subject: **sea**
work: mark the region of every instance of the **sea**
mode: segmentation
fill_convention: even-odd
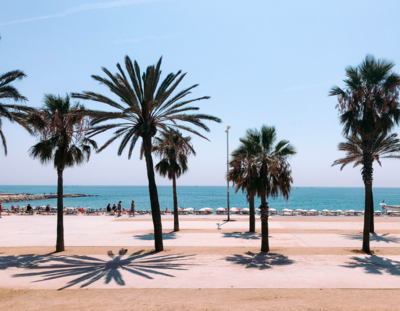
[[[288,201],[282,198],[271,198],[267,200],[270,208],[274,208],[279,211],[285,208],[294,209],[339,210],[351,210],[360,211],[364,210],[364,188],[338,188],[308,187],[293,187]],[[97,209],[106,207],[108,203],[115,204],[122,200],[122,208],[129,208],[133,199],[137,210],[150,210],[149,190],[147,186],[89,186],[65,185],[63,193],[94,195],[90,197],[70,198],[64,198],[64,207],[89,207]],[[191,207],[197,210],[204,207],[209,207],[214,209],[227,206],[227,187],[221,186],[177,186],[178,206],[185,208]],[[400,188],[373,188],[375,210],[381,210],[379,203],[384,202],[389,205],[400,205]],[[57,186],[24,186],[0,185],[0,192],[7,193],[48,194],[57,192]],[[159,186],[158,190],[159,200],[161,209],[173,209],[173,195],[172,186]],[[241,192],[235,193],[235,188],[230,187],[230,207],[244,208],[249,206],[245,195]],[[48,204],[52,207],[56,207],[57,202],[56,198],[46,200],[3,203],[4,208],[9,208],[13,205],[25,206],[29,203],[33,206],[44,206]],[[260,200],[256,199],[255,206],[259,206]]]

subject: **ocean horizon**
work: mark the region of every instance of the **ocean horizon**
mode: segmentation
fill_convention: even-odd
[[[364,210],[364,187],[293,187],[289,200],[287,201],[281,197],[275,199],[271,198],[267,199],[270,208],[281,210],[285,208],[296,209],[310,209],[347,210],[352,209],[358,211]],[[64,185],[64,194],[71,193],[93,195],[92,197],[64,198],[64,207],[80,207],[105,208],[108,203],[115,204],[122,200],[122,208],[130,208],[131,201],[135,200],[136,210],[150,210],[150,203],[148,186],[92,186]],[[227,206],[227,186],[177,186],[178,200],[178,206],[185,208],[192,207],[197,210],[204,207],[209,207],[214,209]],[[57,192],[57,185],[0,185],[0,192],[9,193],[48,194]],[[380,202],[384,201],[391,205],[400,205],[400,188],[387,188],[377,187],[373,189],[375,210],[381,210]],[[173,208],[172,186],[158,186],[160,209]],[[241,192],[235,193],[235,188],[230,186],[230,206],[240,208],[248,207],[246,195]],[[9,208],[13,205],[25,206],[29,203],[33,206],[39,205],[43,206],[48,204],[52,207],[56,207],[56,199],[37,200],[3,203],[4,208]],[[256,207],[260,206],[260,201],[257,197],[255,203]]]

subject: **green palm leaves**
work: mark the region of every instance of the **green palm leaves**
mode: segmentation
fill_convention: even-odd
[[[31,133],[29,126],[25,123],[25,112],[31,111],[32,109],[26,106],[19,105],[13,104],[6,104],[3,100],[12,100],[15,102],[28,100],[22,95],[19,92],[11,83],[15,81],[21,80],[27,76],[20,70],[14,70],[0,75],[0,139],[2,143],[4,150],[4,154],[7,155],[7,145],[5,136],[2,130],[2,117],[6,118],[12,122],[16,122],[22,126]]]
[[[296,154],[295,148],[287,140],[282,140],[275,144],[277,137],[275,127],[262,126],[261,130],[253,129],[248,130],[245,137],[240,139],[241,144],[232,154],[234,159],[231,164],[233,168],[231,171],[232,177],[239,176],[246,177],[245,185],[237,184],[240,188],[256,192],[260,198],[277,197],[280,193],[288,200],[291,187],[292,180],[290,164],[288,162],[289,157]],[[234,170],[236,165],[239,170]],[[242,163],[240,166],[237,161]],[[237,181],[244,181],[239,179]]]
[[[172,134],[171,129],[179,129],[188,131],[204,138],[204,136],[190,126],[178,123],[181,122],[199,127],[208,132],[209,128],[202,122],[205,120],[221,122],[220,118],[204,114],[190,113],[200,108],[187,105],[193,102],[210,98],[207,96],[188,100],[184,99],[198,84],[192,86],[171,96],[185,76],[180,70],[176,74],[170,73],[160,84],[161,74],[161,58],[155,66],[149,66],[142,76],[136,60],[133,64],[130,58],[126,55],[125,62],[126,74],[121,65],[117,64],[118,72],[113,74],[105,68],[102,69],[108,78],[93,75],[92,78],[107,86],[109,90],[120,98],[121,104],[107,97],[93,92],[73,93],[72,97],[90,100],[107,104],[116,109],[118,112],[94,111],[89,112],[93,118],[91,122],[92,127],[90,133],[93,136],[111,129],[115,129],[113,136],[100,148],[100,152],[117,139],[122,138],[118,151],[119,156],[128,145],[128,157],[130,158],[133,150],[139,137],[154,136],[159,129]],[[105,121],[121,120],[121,123],[110,123],[101,126]]]
[[[341,123],[344,125],[343,132],[346,136],[350,133],[370,134],[376,131],[390,131],[395,124],[399,124],[400,119],[399,98],[400,75],[391,71],[395,65],[393,62],[382,59],[375,59],[373,55],[368,55],[365,59],[359,66],[355,67],[350,66],[345,69],[347,78],[343,80],[346,87],[343,89],[333,85],[328,96],[337,96],[339,102],[336,107],[338,108],[341,118]]]
[[[382,133],[374,135],[372,143],[372,158],[382,167],[381,159],[388,158],[396,159],[400,159],[400,140],[397,134],[385,135],[385,133]],[[346,152],[346,156],[333,162],[332,166],[341,165],[340,169],[342,170],[347,164],[353,163],[353,167],[356,167],[361,164],[363,159],[362,142],[360,135],[353,135],[347,138],[346,142],[341,142],[338,146],[338,150]]]
[[[85,134],[88,128],[88,118],[83,116],[84,107],[80,104],[71,104],[69,97],[63,98],[59,96],[49,95],[45,95],[44,106],[41,110],[36,110],[28,117],[28,122],[39,136],[41,141],[31,147],[29,153],[31,157],[39,159],[42,164],[46,164],[53,161],[54,167],[62,170],[67,167],[72,167],[75,165],[79,165],[89,160],[92,148],[97,149],[97,145],[95,141],[86,137]]]
[[[190,136],[184,137],[179,131],[173,130],[170,133],[162,132],[160,137],[155,137],[154,142],[153,151],[161,160],[155,167],[156,171],[163,177],[167,177],[172,180],[174,177],[179,178],[183,174],[188,171],[188,157],[192,154],[196,154],[191,144],[190,145],[191,138]]]

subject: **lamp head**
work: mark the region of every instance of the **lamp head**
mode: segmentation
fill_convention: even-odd
[[[227,126],[227,132],[231,127],[232,126]]]

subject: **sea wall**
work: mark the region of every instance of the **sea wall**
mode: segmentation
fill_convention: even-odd
[[[26,201],[35,200],[39,200],[57,198],[57,194],[45,194],[41,195],[23,194],[0,194],[0,202],[4,203],[13,202]],[[95,195],[77,194],[64,194],[63,196],[64,198],[85,197],[91,197]]]

